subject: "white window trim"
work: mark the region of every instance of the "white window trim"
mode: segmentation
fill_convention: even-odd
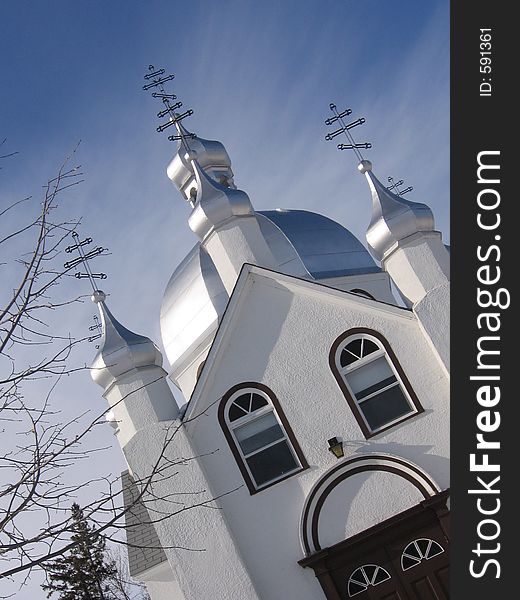
[[[251,387],[241,389],[236,392],[228,399],[225,412],[225,423],[233,438],[235,446],[256,490],[260,490],[301,470],[303,467],[290,439],[268,394],[257,388]],[[254,475],[248,465],[247,459],[264,450],[282,441],[285,440],[296,463],[295,468],[265,482],[258,484]],[[271,412],[274,414],[276,420],[283,434],[283,437],[248,454],[244,453],[235,434],[236,429],[253,421]],[[249,393],[254,393],[260,395],[269,403],[265,406],[230,422],[229,412],[232,405],[236,399]]]
[[[360,333],[347,337],[338,347],[335,357],[336,367],[341,375],[348,390],[357,407],[359,413],[368,430],[371,434],[375,434],[402,421],[410,416],[419,412],[405,386],[403,381],[395,367],[386,350],[377,338],[366,333]],[[396,385],[399,385],[410,407],[410,411],[374,429],[369,424],[362,409],[363,402]],[[397,382],[389,385],[360,400],[357,399],[356,395],[353,391],[348,380],[348,375],[352,372],[381,357],[384,356],[389,367],[396,378]],[[363,357],[344,367],[341,366],[341,355],[346,346],[356,339],[368,339],[377,345],[379,350],[371,353]]]

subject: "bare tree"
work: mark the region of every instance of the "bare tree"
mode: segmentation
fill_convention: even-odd
[[[127,558],[120,548],[115,547],[106,552],[114,565],[116,570],[114,574],[108,581],[108,585],[113,596],[121,600],[151,600],[144,584],[134,581],[130,574]]]
[[[20,574],[28,578],[32,571],[73,547],[70,507],[80,493],[85,515],[94,526],[97,534],[124,545],[120,532],[125,526],[125,515],[132,507],[124,504],[119,477],[103,476],[93,482],[90,497],[85,482],[70,483],[64,475],[81,461],[102,450],[88,445],[89,434],[104,421],[105,412],[92,416],[88,412],[66,419],[54,408],[53,397],[63,377],[86,369],[85,365],[74,365],[74,352],[89,336],[74,337],[69,331],[58,331],[55,315],[69,310],[85,298],[70,292],[70,286],[61,285],[74,275],[74,260],[63,266],[64,252],[76,231],[80,220],[59,219],[58,202],[83,180],[80,168],[71,164],[74,153],[61,166],[56,176],[47,183],[37,213],[33,213],[35,201],[29,197],[14,201],[0,209],[0,275],[3,281],[15,282],[10,286],[4,283],[0,292],[0,424],[3,439],[15,440],[9,447],[0,448],[0,579]],[[210,503],[203,492],[182,493],[188,500],[161,499],[171,503],[171,510],[158,514],[150,504],[156,499],[154,482],[175,476],[179,465],[193,459],[175,458],[168,452],[180,424],[170,424],[164,427],[164,443],[150,472],[134,478],[139,491],[133,502],[149,505],[150,523],[173,517],[180,512]],[[18,211],[18,219],[5,219]],[[204,495],[198,502],[196,494]]]

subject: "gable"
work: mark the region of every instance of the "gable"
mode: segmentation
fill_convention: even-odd
[[[229,387],[243,381],[289,380],[293,377],[301,377],[302,369],[328,375],[328,355],[333,342],[341,334],[351,327],[364,327],[381,332],[399,354],[400,347],[414,364],[418,356],[435,367],[437,359],[431,351],[414,314],[409,310],[365,298],[316,283],[277,273],[256,266],[244,265],[190,400],[186,417],[206,409],[208,404]],[[441,374],[434,368],[437,377]]]

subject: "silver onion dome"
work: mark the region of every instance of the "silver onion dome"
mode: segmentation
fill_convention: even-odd
[[[204,239],[215,229],[234,218],[254,215],[254,211],[248,195],[244,191],[222,185],[217,182],[204,171],[198,160],[195,158],[190,161],[195,176],[197,188],[196,197],[193,210],[188,219],[188,223],[192,231],[198,235],[200,239]]]
[[[376,258],[380,260],[398,245],[400,241],[418,232],[434,231],[435,225],[433,214],[431,210],[427,205],[410,201],[389,191],[375,176],[372,172],[372,165],[369,161],[363,160],[358,167],[361,173],[365,174],[372,196],[372,218],[366,234],[367,243]]]
[[[163,298],[160,318],[161,334],[166,356],[174,373],[194,353],[198,351],[214,333],[227,304],[229,297],[210,256],[201,244],[197,243],[182,262],[175,270],[166,288]]]
[[[367,273],[379,272],[380,270],[362,243],[347,229],[333,220],[317,213],[301,210],[276,209],[268,211],[257,211],[261,229],[281,267],[283,273],[298,275],[295,271],[288,269],[281,261],[291,248],[294,254],[301,262],[311,278],[318,280]],[[269,232],[274,226],[278,231],[278,235]]]
[[[102,336],[99,349],[91,366],[91,376],[96,383],[106,390],[122,375],[136,368],[155,365],[162,366],[162,355],[156,346],[149,338],[137,334],[129,330],[116,320],[104,302],[105,295],[99,291],[94,293],[92,300],[98,304],[102,322]]]
[[[283,273],[314,280],[319,280],[381,271],[366,249],[352,233],[334,221],[316,213],[300,210],[276,210],[255,212],[260,228],[269,247],[278,264],[278,270]],[[167,358],[172,368],[172,378],[176,377],[195,355],[199,353],[212,338],[227,305],[229,298],[212,259],[201,244],[197,243],[173,274],[165,290],[161,310],[161,334]]]
[[[191,158],[195,155],[200,166],[211,178],[227,187],[234,188],[233,175],[230,158],[223,144],[219,141],[207,140],[190,133],[179,123],[180,133],[186,137],[190,152],[187,153],[184,144],[179,141],[177,151],[167,167],[167,176],[187,199],[195,197],[196,185],[195,177],[191,163]]]

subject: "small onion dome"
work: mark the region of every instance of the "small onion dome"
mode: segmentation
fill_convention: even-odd
[[[197,185],[196,199],[194,208],[188,219],[189,227],[202,241],[212,230],[236,217],[253,216],[254,212],[252,205],[248,196],[244,191],[227,187],[218,183],[206,173],[200,164],[198,159],[192,158],[191,162]]]
[[[230,158],[222,142],[195,137],[188,137],[192,135],[179,123],[180,132],[187,137],[187,142],[191,155],[195,155],[200,166],[205,171],[216,181],[230,187],[234,187]],[[186,151],[184,144],[179,140],[177,151],[167,168],[167,176],[188,200],[195,195],[191,190],[195,185],[195,177],[191,163],[191,157]]]
[[[372,211],[372,218],[366,234],[367,243],[376,258],[380,260],[390,251],[394,249],[400,241],[418,232],[434,231],[435,226],[433,214],[430,208],[426,204],[412,202],[389,191],[375,176],[372,172],[372,163],[364,159],[358,166],[358,170],[366,176],[371,192],[373,204]]]
[[[104,293],[98,291],[91,297],[98,305],[102,321],[102,337],[99,350],[91,366],[91,375],[94,381],[106,391],[120,376],[136,368],[162,365],[162,355],[156,346],[149,338],[134,333],[127,329],[116,320],[107,307],[104,301],[105,297]]]

